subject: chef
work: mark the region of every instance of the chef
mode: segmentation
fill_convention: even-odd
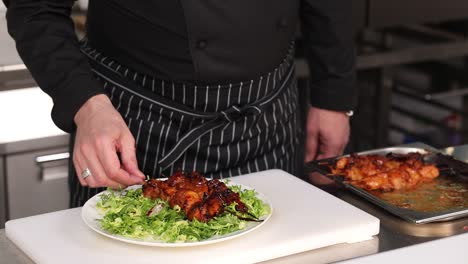
[[[355,60],[351,24],[351,0],[295,0],[161,1],[89,0],[86,37],[78,41],[70,15],[74,0],[3,0],[7,7],[8,31],[15,40],[19,54],[42,90],[51,96],[54,103],[52,118],[58,127],[71,134],[70,206],[79,206],[104,187],[120,188],[141,183],[147,177],[167,177],[177,170],[198,171],[209,177],[222,178],[269,169],[278,168],[300,176],[303,161],[341,154],[349,137],[349,118],[347,114],[356,105],[356,92],[353,85]],[[296,30],[299,23],[305,43],[305,51],[311,71],[309,105],[305,132],[301,123],[297,84],[294,74],[294,58]]]

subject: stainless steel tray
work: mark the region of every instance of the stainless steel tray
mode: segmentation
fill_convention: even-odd
[[[339,198],[359,208],[380,219],[382,225],[397,233],[408,235],[414,237],[429,238],[446,237],[468,232],[468,217],[461,218],[448,221],[438,221],[422,224],[415,224],[400,217],[372,203],[367,202],[367,200],[362,198],[353,192],[350,192],[345,189],[334,194]]]
[[[411,222],[418,224],[441,221],[445,221],[468,216],[468,207],[451,210],[443,210],[435,212],[423,212],[399,207],[392,204],[385,200],[380,198],[373,194],[365,190],[355,186],[345,181],[344,176],[332,175],[330,173],[329,164],[340,157],[350,156],[348,155],[345,155],[337,157],[311,162],[306,164],[306,168],[311,172],[316,171],[331,179],[360,196],[391,213]],[[413,152],[418,152],[424,154],[428,154],[429,159],[432,154],[437,155],[436,151],[413,147],[392,147],[366,151],[357,153],[355,154],[362,155],[378,154],[383,155],[390,153],[401,154],[405,154]],[[457,177],[453,176],[450,180],[459,181]],[[444,173],[444,177],[452,177],[452,176]],[[412,191],[414,192],[418,192],[418,187]]]

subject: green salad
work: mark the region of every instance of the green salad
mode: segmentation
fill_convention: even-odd
[[[141,188],[122,191],[108,190],[108,193],[101,195],[96,207],[105,215],[100,220],[101,228],[110,233],[130,238],[147,239],[153,239],[171,243],[178,242],[195,242],[241,230],[245,228],[248,222],[229,212],[230,211],[235,211],[235,202],[226,208],[225,212],[206,223],[197,220],[189,221],[186,217],[184,212],[177,206],[171,208],[167,202],[159,199],[153,200],[143,197]],[[242,189],[241,186],[228,186],[233,191],[239,193],[242,202],[248,207],[250,215],[258,219],[269,214],[270,210],[269,206],[257,197],[257,193],[253,190],[249,189]],[[157,207],[157,212],[148,216],[147,212]]]

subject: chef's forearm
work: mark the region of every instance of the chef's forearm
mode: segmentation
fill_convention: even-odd
[[[62,129],[69,132],[74,129],[73,117],[84,102],[94,95],[104,92],[92,75],[87,59],[80,51],[78,41],[75,34],[73,22],[70,17],[73,0],[10,0],[7,4],[7,21],[9,34],[16,40],[17,51],[41,89],[51,96],[54,102],[52,116],[55,123]]]
[[[354,39],[352,25],[352,0],[309,0],[302,2],[301,11],[302,32],[305,40],[305,51],[310,68],[311,104],[317,107],[332,110],[341,111],[345,111],[355,108],[357,101],[357,91],[354,83],[355,77],[355,60]]]

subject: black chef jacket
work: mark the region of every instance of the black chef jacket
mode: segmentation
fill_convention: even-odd
[[[305,43],[306,53],[311,71],[311,105],[331,110],[346,111],[352,109],[356,102],[356,94],[353,83],[355,58],[354,53],[351,14],[351,0],[179,0],[162,1],[154,0],[90,0],[87,19],[87,35],[90,44],[114,60],[139,72],[168,80],[209,84],[241,81],[251,79],[274,69],[283,59],[300,23]],[[79,45],[70,15],[74,0],[3,0],[7,6],[7,20],[9,33],[15,40],[19,54],[41,88],[52,97],[54,104],[52,116],[58,127],[69,132],[74,129],[73,117],[88,98],[104,92],[99,82],[93,77],[87,60],[79,49]]]

